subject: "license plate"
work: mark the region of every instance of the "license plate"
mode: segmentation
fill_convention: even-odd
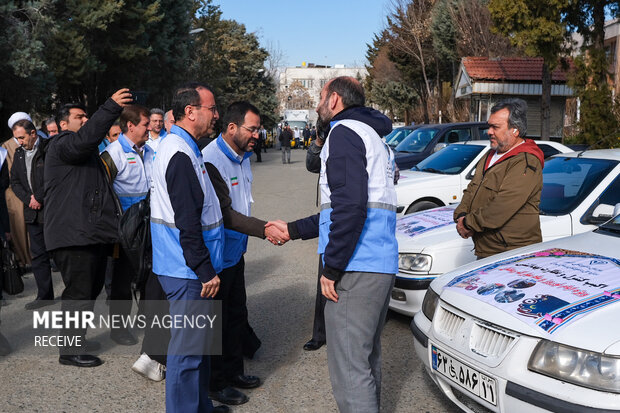
[[[470,392],[493,405],[497,405],[496,380],[487,376],[475,369],[461,362],[452,356],[432,345],[432,368],[439,373]]]

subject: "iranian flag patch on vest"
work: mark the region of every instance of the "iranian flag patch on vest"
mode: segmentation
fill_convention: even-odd
[[[238,181],[237,177],[231,177],[231,186],[235,186],[238,185]]]

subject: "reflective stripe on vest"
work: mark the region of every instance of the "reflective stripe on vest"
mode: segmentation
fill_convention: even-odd
[[[196,144],[190,135],[181,128],[175,125],[171,128],[171,132],[160,142],[153,165],[151,195],[151,227],[153,250],[153,272],[159,275],[164,275],[177,278],[194,279],[198,278],[192,269],[187,267],[180,242],[180,234],[179,229],[175,227],[174,214],[167,188],[165,176],[168,165],[172,157],[179,152],[186,154],[190,159],[204,195],[201,216],[201,222],[203,239],[210,253],[211,262],[216,272],[220,273],[224,265],[222,260],[224,239],[223,230],[223,223],[220,205],[213,187],[206,173],[202,156]]]
[[[331,202],[331,192],[328,185],[326,165],[329,155],[330,137],[332,132],[338,127],[347,127],[356,133],[364,143],[366,155],[366,169],[368,177],[368,192],[367,215],[363,229],[354,252],[345,270],[394,274],[398,272],[398,246],[395,235],[397,203],[393,180],[393,153],[372,128],[365,123],[353,120],[342,120],[333,125],[320,154],[321,162],[321,169],[319,181],[321,196],[321,207],[319,227],[319,244],[318,253],[322,255],[329,240],[332,207]]]
[[[106,147],[104,151],[108,153],[112,159],[118,171],[113,183],[113,188],[120,201],[123,211],[127,210],[133,204],[145,198],[149,191],[153,159],[154,152],[146,145],[143,146],[143,154],[144,162],[140,156],[133,148],[133,144],[124,134],[120,134],[117,140]]]
[[[249,158],[253,152],[249,152],[245,153],[241,162],[237,158],[237,154],[231,151],[231,150],[220,134],[217,139],[213,141],[202,150],[203,158],[206,162],[213,164],[218,170],[223,180],[226,182],[232,203],[232,208],[236,211],[247,216],[251,216],[251,204],[254,202],[252,197],[251,190],[252,180],[253,180]],[[224,260],[224,268],[228,268],[237,264],[247,249],[247,244],[248,236],[233,230],[225,229]]]

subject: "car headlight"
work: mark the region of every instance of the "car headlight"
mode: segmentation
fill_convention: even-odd
[[[430,271],[432,264],[432,257],[428,255],[422,254],[399,254],[399,270],[407,272],[426,272]]]
[[[596,390],[616,393],[620,393],[620,357],[607,356],[603,354],[575,348],[542,339],[538,344],[528,362],[528,369],[560,380]]]
[[[425,316],[432,322],[437,305],[439,301],[439,295],[432,288],[428,288],[424,297],[422,305],[422,311]]]

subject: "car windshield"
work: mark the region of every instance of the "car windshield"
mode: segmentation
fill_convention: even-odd
[[[394,148],[401,142],[410,134],[412,133],[412,129],[397,128],[385,137],[385,142],[392,148]]]
[[[459,174],[465,169],[479,153],[486,149],[486,146],[476,145],[453,144],[433,154],[416,165],[412,170],[417,170],[427,172],[446,174]]]
[[[543,187],[541,196],[540,209],[541,213],[547,215],[562,215],[567,214],[574,210],[592,191],[611,170],[617,165],[618,161],[602,159],[593,159],[573,157],[555,157],[545,161],[543,172]]]
[[[428,129],[418,129],[413,132],[404,139],[401,143],[396,146],[395,150],[398,152],[416,153],[423,152],[426,147],[433,139],[433,138],[438,131],[437,129]]]

